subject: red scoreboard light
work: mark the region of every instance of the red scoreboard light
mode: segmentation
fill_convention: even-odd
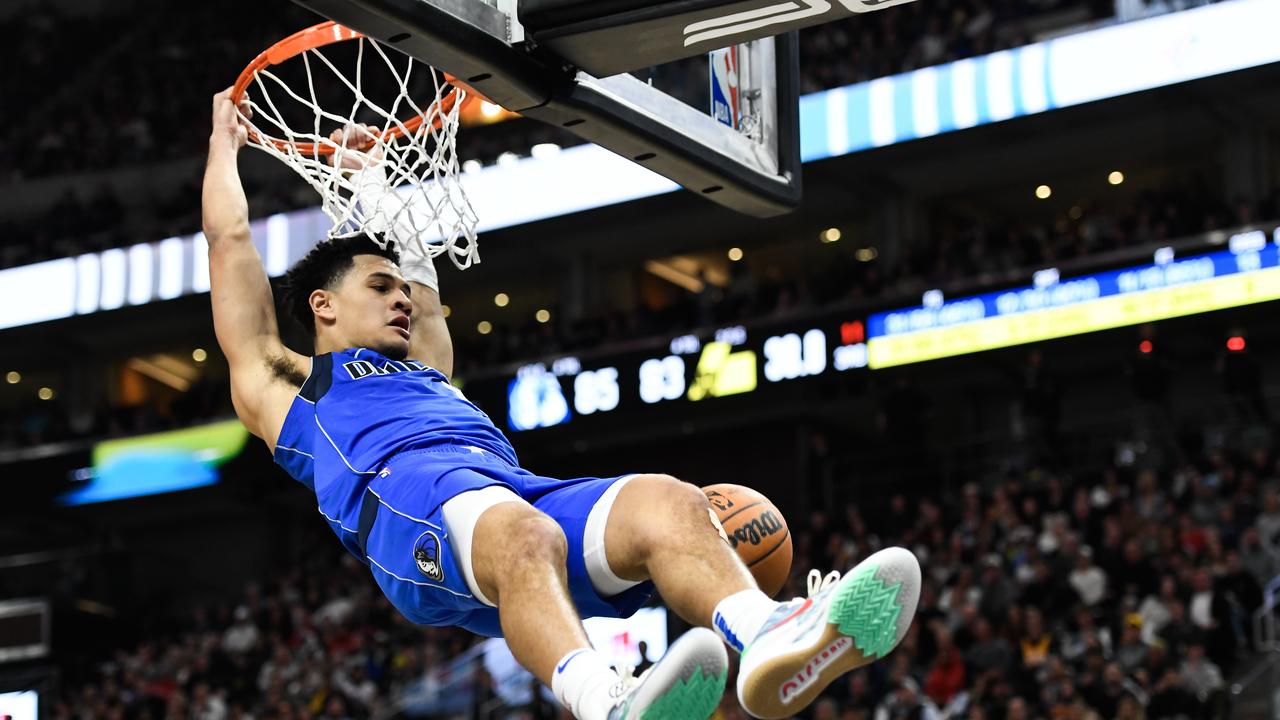
[[[843,322],[840,329],[842,345],[851,345],[865,342],[866,337],[865,324],[861,321]]]

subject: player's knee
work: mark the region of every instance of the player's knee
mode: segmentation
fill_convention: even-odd
[[[512,561],[524,563],[550,563],[563,565],[568,553],[567,539],[561,527],[550,517],[540,512],[532,511],[512,520],[507,528],[508,536],[505,545]]]
[[[643,500],[655,517],[676,522],[686,522],[688,517],[693,516],[701,518],[706,515],[709,504],[705,495],[699,487],[666,474],[647,474],[634,477],[628,485],[635,485],[643,494]]]

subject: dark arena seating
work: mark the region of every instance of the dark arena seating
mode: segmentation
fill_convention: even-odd
[[[554,478],[662,471],[701,486],[735,482],[765,493],[788,519],[795,554],[784,599],[804,595],[807,571],[847,570],[881,547],[904,546],[918,555],[925,577],[916,621],[894,653],[839,680],[797,717],[807,720],[1254,718],[1276,714],[1276,598],[1280,591],[1280,326],[1280,53],[1229,67],[1196,54],[1194,32],[1165,59],[1183,75],[1038,109],[1020,88],[1007,116],[855,147],[852,135],[805,155],[803,206],[780,218],[743,218],[687,192],[659,192],[547,210],[559,187],[521,188],[504,199],[514,219],[481,232],[482,264],[465,271],[437,261],[456,358],[454,383],[509,436],[524,466]],[[0,718],[186,720],[547,719],[571,716],[496,644],[458,629],[417,626],[402,618],[316,512],[316,496],[288,478],[237,419],[201,276],[201,190],[210,101],[262,47],[320,18],[291,2],[21,1],[0,9],[5,120],[0,147],[0,505]],[[1169,50],[1149,28],[1179,17],[1213,18],[1234,8],[1272,14],[1261,1],[925,0],[801,31],[802,134],[828,133],[836,101],[952,75],[1035,44],[1132,32],[1135,56]],[[244,151],[241,162],[254,229],[279,306],[282,268],[320,239],[316,193],[263,154]],[[561,130],[514,118],[468,120],[458,138],[464,171],[490,177],[547,162],[581,142]],[[700,107],[707,103],[707,63],[701,58],[635,73]],[[724,344],[751,360],[750,378],[731,375],[706,348]],[[281,312],[285,343],[309,355],[308,335]],[[730,682],[715,719],[746,719]],[[646,660],[631,627],[601,636]],[[673,612],[645,647],[689,629]],[[896,111],[920,124],[920,96]]]

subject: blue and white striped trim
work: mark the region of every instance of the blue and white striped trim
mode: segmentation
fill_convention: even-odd
[[[385,501],[378,493],[370,488],[369,491],[378,499],[379,503],[392,512],[411,521],[425,525],[443,533],[442,540],[447,539],[448,535],[443,528],[427,521],[423,519],[414,517],[398,510]]]
[[[351,464],[338,446],[322,425],[317,414],[315,417],[315,422],[318,427],[347,467],[354,473],[361,475],[371,475],[376,474],[377,470],[363,471],[356,470]]]
[[[341,524],[339,520],[333,518],[326,514],[322,509],[318,507],[317,510],[323,517],[331,523],[338,526],[338,527],[347,532],[353,534],[358,534],[357,530],[349,528]]]
[[[295,453],[314,460],[314,456],[311,454],[296,448],[276,444],[276,451],[287,451]]]
[[[445,591],[458,597],[469,599],[473,599],[473,595],[456,592],[445,586],[436,584],[418,581],[402,577],[392,572],[380,564],[370,556],[366,555],[366,557],[372,566],[377,568],[389,576],[399,581],[409,583],[418,586],[431,588]]]

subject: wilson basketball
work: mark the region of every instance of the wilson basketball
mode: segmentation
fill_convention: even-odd
[[[755,490],[735,484],[717,484],[703,489],[724,530],[727,539],[750,570],[761,590],[772,597],[781,590],[790,572],[792,560],[792,540],[784,517],[768,498]]]

